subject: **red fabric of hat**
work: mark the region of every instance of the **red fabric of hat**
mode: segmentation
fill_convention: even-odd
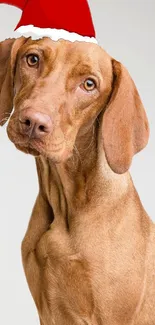
[[[15,6],[22,10],[22,15],[20,20],[15,30],[22,26],[27,26],[31,25],[43,29],[49,28],[52,29],[63,30],[67,31],[71,33],[75,33],[85,37],[95,38],[95,32],[91,15],[89,7],[87,0],[0,0],[0,3],[3,3]]]

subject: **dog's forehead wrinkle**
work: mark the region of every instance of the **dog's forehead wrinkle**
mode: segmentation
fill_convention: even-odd
[[[57,69],[61,61],[61,68],[60,66],[61,75],[66,73],[65,70],[68,66],[70,68],[70,72],[72,76],[77,74],[81,75],[82,74],[90,74],[94,72],[101,71],[105,74],[109,67],[110,57],[106,52],[106,51],[96,44],[90,44],[83,42],[74,42],[74,43],[67,41],[61,40],[56,42],[46,38],[35,41],[31,39],[26,42],[21,48],[22,54],[24,51],[35,50],[42,51],[44,56],[45,61],[45,69],[47,65],[48,67],[45,72],[45,77],[51,74],[53,70]],[[49,64],[46,64],[47,60]]]
[[[98,46],[99,45],[91,44],[76,44],[76,46],[72,46],[71,50],[68,49],[68,51],[65,58],[66,60],[64,61],[67,66],[67,64],[69,65],[73,75],[76,74],[92,74],[99,73],[105,76],[111,75],[112,70],[111,59],[110,55],[103,49]]]
[[[82,62],[86,62],[93,61],[93,56],[94,48],[92,48],[92,44],[86,44],[83,42],[77,42],[73,43],[67,42],[64,45],[59,48],[58,55],[63,55],[64,61],[66,62],[70,62],[70,64],[80,61]]]

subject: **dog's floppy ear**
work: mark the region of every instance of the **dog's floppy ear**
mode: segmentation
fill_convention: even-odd
[[[113,71],[113,87],[111,97],[103,116],[102,132],[104,149],[107,160],[109,165],[114,172],[120,174],[125,173],[129,169],[132,159],[133,155],[143,149],[146,145],[148,141],[149,133],[149,127],[148,122],[145,111],[137,90],[134,83],[125,67],[119,62],[113,59],[112,61]]]
[[[17,52],[20,47],[25,41],[24,37],[22,37],[18,39],[8,39],[2,42],[0,42],[0,125],[2,125],[6,122],[10,115],[13,107],[13,98],[14,94],[13,87],[13,77],[16,58]]]

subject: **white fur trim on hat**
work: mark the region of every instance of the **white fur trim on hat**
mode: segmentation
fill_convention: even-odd
[[[19,27],[15,32],[14,30],[14,37],[17,38],[21,36],[28,37],[32,37],[32,39],[38,39],[44,37],[50,37],[52,40],[57,41],[60,39],[68,40],[69,41],[73,42],[78,41],[95,43],[97,44],[98,43],[96,39],[97,38],[92,37],[82,36],[76,33],[65,31],[67,30],[60,29],[42,28],[36,27],[32,25],[26,25],[28,26],[23,26]]]

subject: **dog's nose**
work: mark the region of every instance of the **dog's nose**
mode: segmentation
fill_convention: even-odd
[[[49,116],[40,112],[35,112],[34,110],[30,109],[25,109],[20,113],[19,117],[20,129],[22,133],[22,134],[27,135],[32,138],[40,138],[44,136],[52,131],[52,122]]]

